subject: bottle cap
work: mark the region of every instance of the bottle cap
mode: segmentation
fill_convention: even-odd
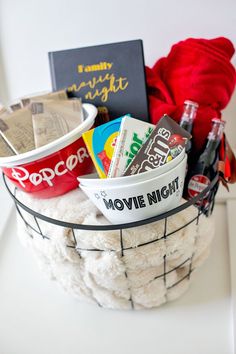
[[[212,128],[210,132],[209,131],[208,139],[211,140],[221,140],[224,131],[225,123],[226,123],[225,121],[218,118],[213,118],[212,121]]]
[[[184,103],[184,110],[180,121],[180,125],[184,123],[185,122],[189,124],[192,124],[195,118],[197,113],[198,105],[196,102],[189,100],[185,100]]]
[[[184,105],[191,105],[196,107],[197,109],[199,106],[199,104],[193,101],[189,100],[185,100],[184,103]]]
[[[227,122],[219,118],[213,118],[212,121],[213,125],[214,123],[219,124],[225,125],[226,123]]]

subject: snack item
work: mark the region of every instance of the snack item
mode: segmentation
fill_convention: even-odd
[[[11,110],[14,111],[21,109],[22,107],[20,102],[10,105]]]
[[[35,142],[36,147],[43,146],[61,137],[77,127],[83,120],[83,115],[82,104],[80,98],[75,100],[47,100],[40,102],[32,102],[31,105],[32,116]]]
[[[5,157],[15,155],[14,151],[13,151],[1,135],[0,136],[0,157]]]
[[[188,141],[192,137],[189,133],[178,125],[173,119],[166,115],[164,115],[158,123],[146,142],[142,146],[138,153],[125,171],[124,176],[126,176],[144,172],[152,169],[157,168],[162,165],[176,157],[185,147]]]
[[[28,107],[30,105],[31,101],[31,99],[29,98],[22,98],[21,101],[23,107]]]
[[[118,177],[122,176],[124,172],[133,159],[149,136],[155,127],[155,125],[151,124],[138,120],[134,118],[125,116],[122,120],[119,134],[110,166],[108,174],[108,177]]]
[[[1,135],[16,155],[17,154],[23,153],[34,149],[35,147],[33,130],[32,121],[31,111],[27,108],[23,108],[14,112],[10,114],[7,110],[2,109],[0,113],[0,129]]]
[[[51,92],[47,94],[37,96],[29,97],[22,98],[21,101],[22,105],[25,107],[29,106],[31,102],[38,102],[44,100],[67,100],[68,98],[66,91],[67,90],[59,90],[61,91]]]
[[[109,170],[110,165],[120,128],[121,123],[123,116],[93,129],[86,132],[82,135],[90,155],[100,178],[106,178]]]
[[[10,111],[6,108],[0,105],[0,118],[7,116],[10,114]]]

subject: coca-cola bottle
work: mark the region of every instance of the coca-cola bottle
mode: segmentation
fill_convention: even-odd
[[[207,187],[217,174],[218,158],[218,149],[224,130],[225,122],[215,117],[212,121],[212,128],[208,135],[207,141],[205,149],[199,158],[197,162],[188,172],[186,179],[187,188],[187,192],[188,198],[195,197]],[[217,190],[217,189],[213,192],[213,198]],[[210,191],[207,196],[209,197]],[[203,203],[205,207],[207,205]],[[210,198],[206,198],[209,200]]]
[[[182,116],[180,120],[180,126],[191,134],[193,125],[193,122],[196,116],[198,107],[199,107],[197,103],[189,100],[185,100],[184,103],[184,108]],[[191,139],[190,139],[187,144],[185,148],[187,153],[191,150],[192,144]]]

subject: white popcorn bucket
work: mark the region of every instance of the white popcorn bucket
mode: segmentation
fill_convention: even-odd
[[[175,158],[169,162],[155,169],[145,172],[138,174],[127,176],[118,177],[112,178],[99,178],[96,173],[82,176],[78,177],[78,181],[85,187],[96,187],[103,188],[113,186],[117,186],[127,184],[131,184],[144,181],[148,179],[151,179],[167,172],[172,169],[176,166],[184,159],[185,155],[185,149],[183,149],[179,155]]]

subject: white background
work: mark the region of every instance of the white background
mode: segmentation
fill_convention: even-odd
[[[1,296],[0,333],[0,354],[31,353],[67,353],[81,353],[85,354],[98,353],[126,352],[182,354],[196,353],[207,354],[231,354],[229,311],[230,307],[229,256],[226,240],[225,211],[220,205],[216,210],[219,236],[215,242],[212,255],[188,294],[177,302],[154,311],[140,314],[127,314],[100,310],[78,304],[60,293],[54,284],[48,283],[41,279],[36,266],[32,263],[26,251],[21,249],[14,234],[14,222],[9,224],[5,230],[0,249]],[[198,37],[211,38],[219,36],[226,36],[236,44],[236,0],[165,1],[155,0],[148,1],[76,0],[65,1],[59,0],[0,0],[0,101],[8,102],[27,94],[50,89],[50,79],[47,52],[55,50],[141,38],[144,42],[146,64],[152,66],[158,58],[167,54],[172,44],[188,37]],[[223,115],[227,122],[227,134],[232,145],[236,149],[236,94]],[[0,205],[1,225],[7,216],[9,208],[8,196],[3,197],[2,184],[0,184]],[[232,201],[230,211],[230,226],[231,234],[235,233],[235,225],[232,218],[236,204]],[[217,266],[220,273],[214,273]],[[7,231],[12,234],[9,239]],[[201,290],[208,288],[208,292]]]

